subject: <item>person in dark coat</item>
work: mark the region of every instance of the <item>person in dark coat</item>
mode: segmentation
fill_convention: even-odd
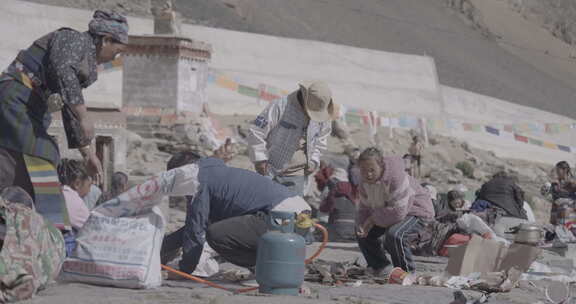
[[[477,195],[476,201],[473,204],[471,210],[475,212],[484,212],[490,210],[503,216],[513,217],[523,219],[527,219],[527,215],[523,208],[524,202],[524,192],[517,184],[513,177],[509,176],[504,172],[496,173],[491,180],[483,184]],[[489,223],[493,221],[488,220]]]
[[[228,167],[221,159],[212,157],[202,158],[197,154],[191,151],[186,151],[176,154],[168,163],[167,170],[190,164],[196,165],[198,169],[198,175],[199,189],[196,195],[187,197],[187,209],[185,226],[165,237],[161,251],[162,263],[166,264],[181,247],[184,251],[179,266],[181,272],[192,273],[196,269],[206,241],[222,258],[231,263],[253,270],[256,263],[258,242],[261,235],[267,232],[266,214],[272,211],[292,212],[297,215],[304,213],[310,214],[310,206],[299,196],[287,188],[255,172],[243,169]],[[308,231],[301,231],[302,235]]]

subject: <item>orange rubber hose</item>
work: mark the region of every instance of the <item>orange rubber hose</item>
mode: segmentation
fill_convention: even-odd
[[[177,270],[165,265],[161,264],[161,267],[166,270],[174,273],[179,275],[183,277],[197,282],[202,283],[215,288],[222,289],[227,291],[234,292],[234,290],[224,287],[214,283],[197,277]]]
[[[161,267],[166,270],[172,272],[181,276],[200,283],[205,284],[211,287],[225,290],[231,292],[235,294],[252,291],[258,289],[258,287],[253,287],[238,289],[233,289],[227,288],[217,284],[197,277],[177,270],[165,265],[161,265]],[[322,243],[316,252],[309,258],[305,260],[305,265],[310,263],[317,257],[318,257],[325,247],[328,241],[328,233],[325,227],[319,224],[314,223],[314,226],[321,230],[323,235],[323,239]]]
[[[240,293],[247,292],[259,289],[259,288],[257,285],[256,287],[252,287],[240,289],[235,290],[234,293],[236,294]]]
[[[318,249],[312,256],[305,260],[305,264],[307,264],[311,263],[314,259],[318,257],[325,247],[328,241],[328,232],[326,229],[326,228],[319,224],[315,223],[314,222],[314,226],[322,231],[323,237],[323,239],[322,243]]]

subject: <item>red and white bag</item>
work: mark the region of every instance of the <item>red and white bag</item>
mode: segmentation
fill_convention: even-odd
[[[160,250],[164,235],[165,223],[158,205],[164,196],[178,196],[195,195],[198,188],[198,167],[194,165],[186,165],[163,173],[100,205],[92,211],[89,218],[77,235],[77,246],[73,253],[64,263],[61,277],[66,280],[103,285],[109,285],[126,288],[153,288],[161,285]]]

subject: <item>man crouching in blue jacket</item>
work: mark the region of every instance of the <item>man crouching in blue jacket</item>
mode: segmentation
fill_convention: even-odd
[[[268,178],[248,170],[229,167],[221,159],[212,157],[202,158],[194,152],[188,151],[178,153],[169,160],[167,170],[190,164],[198,165],[198,177],[199,187],[196,195],[187,197],[187,206],[185,226],[165,237],[162,247],[162,264],[166,263],[169,255],[183,247],[183,254],[179,266],[181,272],[192,273],[198,265],[205,241],[225,260],[236,265],[248,268],[253,272],[256,262],[258,242],[260,237],[267,231],[266,214],[270,211],[281,211],[292,212],[296,215],[304,212],[310,213],[311,209],[308,203],[287,188],[275,182]]]

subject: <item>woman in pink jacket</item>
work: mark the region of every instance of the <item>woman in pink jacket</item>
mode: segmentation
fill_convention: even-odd
[[[374,275],[387,275],[394,265],[410,272],[415,272],[415,266],[408,243],[407,237],[412,234],[424,228],[426,222],[434,219],[434,211],[432,202],[428,193],[421,187],[417,181],[405,172],[404,161],[399,157],[383,157],[382,152],[375,148],[369,148],[362,152],[358,159],[362,178],[359,188],[360,203],[358,213],[357,229],[359,246],[368,264]],[[392,263],[386,258],[383,248],[391,255]]]

